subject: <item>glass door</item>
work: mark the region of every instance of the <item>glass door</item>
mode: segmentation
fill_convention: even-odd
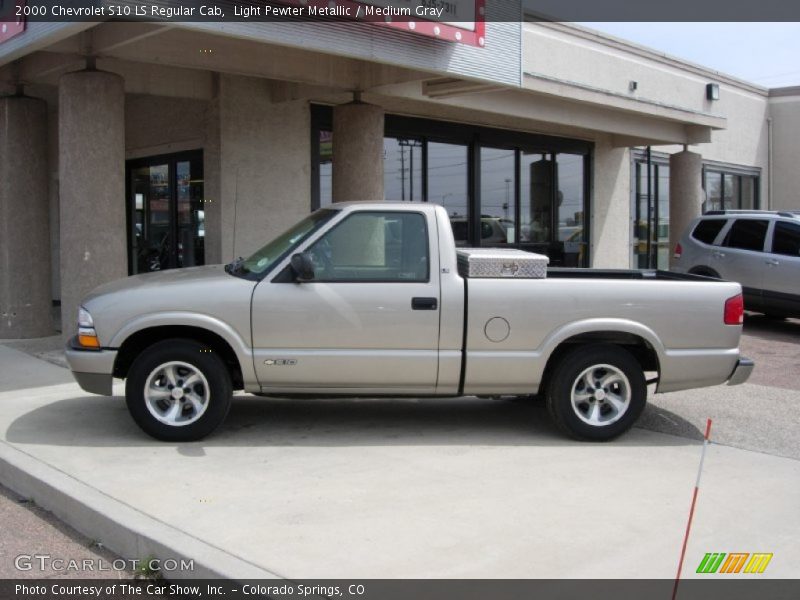
[[[635,171],[635,190],[633,253],[633,267],[639,269],[668,269],[670,252],[669,241],[669,167],[665,164],[651,162],[649,171],[647,161],[637,161]]]
[[[522,150],[520,156],[521,205],[520,224],[520,239],[522,249],[549,255],[551,266],[572,267],[586,267],[588,263],[588,233],[586,176],[587,170],[587,157],[580,154],[554,153]]]
[[[128,163],[129,273],[135,274],[204,264],[204,241],[203,168],[201,151],[183,154],[140,159]]]

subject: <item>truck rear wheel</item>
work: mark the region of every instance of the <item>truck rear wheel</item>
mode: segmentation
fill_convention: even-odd
[[[232,393],[232,385],[229,371],[223,360],[207,346],[193,340],[173,339],[157,343],[143,351],[131,365],[126,383],[126,402],[131,415],[140,428],[153,437],[165,441],[193,441],[201,439],[215,430],[224,420],[230,408]]]
[[[559,428],[572,437],[580,440],[601,441],[613,439],[631,428],[640,415],[646,403],[647,389],[643,369],[636,359],[621,347],[609,344],[596,344],[577,348],[562,357],[552,373],[547,388],[547,404],[549,413]]]

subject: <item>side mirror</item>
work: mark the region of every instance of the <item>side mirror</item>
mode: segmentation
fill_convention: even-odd
[[[314,280],[314,266],[310,256],[308,253],[296,253],[291,258],[291,266],[296,276],[296,281],[301,282],[309,282]]]

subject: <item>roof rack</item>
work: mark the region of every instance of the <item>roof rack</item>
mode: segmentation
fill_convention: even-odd
[[[704,216],[713,215],[725,215],[748,214],[775,215],[785,217],[800,218],[800,211],[774,211],[751,209],[725,209],[723,210],[710,210],[703,213]]]

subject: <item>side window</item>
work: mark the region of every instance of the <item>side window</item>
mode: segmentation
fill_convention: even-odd
[[[756,251],[763,251],[765,238],[768,227],[768,221],[764,220],[748,219],[737,219],[733,224],[723,244],[728,247]]]
[[[800,225],[786,222],[778,221],[775,225],[772,248],[772,253],[797,257],[800,256]]]
[[[726,223],[726,219],[708,219],[704,220],[701,220],[696,226],[691,234],[694,239],[707,244],[712,244],[715,239]]]
[[[332,282],[427,282],[429,278],[429,260],[427,226],[423,214],[404,212],[358,212],[352,214],[326,234],[309,249],[315,268],[315,281]]]

